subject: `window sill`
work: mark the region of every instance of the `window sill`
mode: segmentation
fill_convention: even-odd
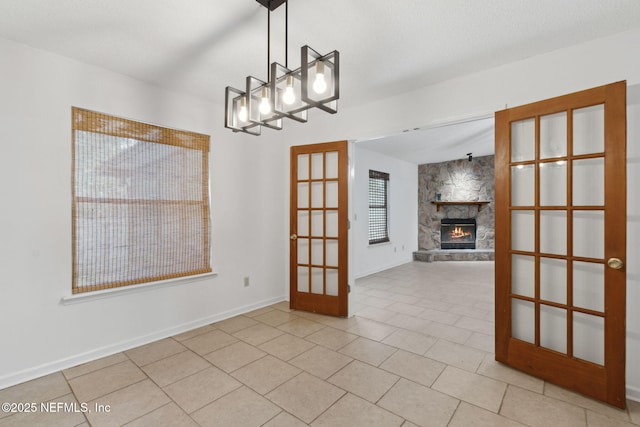
[[[136,285],[126,286],[96,291],[74,294],[62,297],[60,301],[62,305],[68,305],[107,298],[133,293],[144,292],[152,289],[156,289],[173,286],[182,283],[197,281],[204,278],[215,277],[219,273],[213,272],[161,281],[152,282]]]
[[[385,241],[387,242],[373,243],[374,244],[369,243],[368,246],[370,248],[385,246],[390,245],[393,243],[390,241]]]

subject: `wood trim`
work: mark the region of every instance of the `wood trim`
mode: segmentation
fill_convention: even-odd
[[[297,255],[297,240],[290,240],[290,264],[289,268],[290,280],[290,307],[294,309],[344,317],[348,316],[348,146],[346,140],[326,143],[295,146],[290,148],[290,180],[291,189],[290,206],[290,235],[297,234],[298,226],[297,222],[298,210],[309,211],[309,221],[307,225],[310,235],[312,229],[311,212],[338,212],[338,237],[316,236],[297,236],[309,239],[308,263],[303,264],[309,269],[309,279],[313,268],[323,268],[323,288],[324,294],[311,294],[311,280],[310,278],[308,292],[298,292],[297,275],[300,266]],[[338,207],[326,207],[326,191],[322,199],[323,207],[312,207],[312,195],[310,189],[308,196],[307,207],[298,209],[297,188],[299,182],[307,182],[311,190],[312,183],[321,183],[326,187],[327,183],[334,182],[338,183]],[[323,161],[323,167],[326,171],[326,152],[338,152],[338,178],[312,178],[312,154],[322,153]],[[338,296],[326,295],[326,273],[331,270],[338,270]],[[338,267],[326,265],[326,245],[327,241],[338,241]],[[322,240],[324,254],[322,265],[312,264],[311,240]],[[310,174],[308,178],[303,180],[298,179],[298,171],[297,156],[308,154],[308,169]],[[323,220],[323,230],[326,230],[326,214]]]
[[[340,297],[338,303],[338,316],[344,317],[348,317],[348,283],[349,277],[348,273],[349,269],[348,244],[348,232],[349,228],[348,211],[349,200],[348,191],[348,170],[349,166],[348,157],[348,144],[346,140],[337,143],[339,160],[338,172],[339,188],[338,200],[339,214],[339,236],[339,263],[340,267],[339,274],[339,293]]]
[[[496,169],[495,223],[496,227],[495,253],[496,261],[495,277],[496,281],[496,360],[621,408],[625,406],[626,277],[624,269],[616,270],[606,267],[606,259],[616,257],[626,262],[626,84],[624,81],[501,111],[496,113]],[[540,116],[567,111],[567,155],[557,159],[567,160],[567,206],[540,206],[539,169],[536,165],[556,159],[540,159],[539,150]],[[533,252],[511,250],[511,211],[535,211],[535,227],[540,230],[540,212],[561,210],[567,212],[567,254],[563,255],[541,253],[539,231],[536,235]],[[601,157],[605,158],[605,201],[603,206],[572,206],[573,161]],[[573,155],[573,125],[572,114],[574,110],[600,104],[605,104],[605,147],[602,153]],[[603,312],[573,306],[573,261],[605,264],[605,307]],[[603,260],[575,256],[573,245],[573,213],[581,210],[605,212],[605,243]],[[604,318],[604,365],[602,366],[575,358],[573,344],[573,313],[581,313]],[[560,304],[541,300],[539,270],[541,257],[567,260],[567,304]],[[540,321],[539,308],[541,304],[567,310],[567,354],[540,347]],[[511,206],[510,182],[511,167],[520,164],[535,164],[535,206]],[[511,162],[511,122],[535,118],[536,148],[534,160]],[[511,294],[511,258],[513,254],[534,256],[536,269],[534,298]],[[511,337],[511,299],[527,300],[535,304],[535,345]]]
[[[431,203],[435,205],[436,205],[436,210],[439,211],[441,206],[460,205],[477,205],[478,209],[478,213],[481,210],[482,206],[487,205],[491,202],[489,201],[432,201]]]
[[[626,81],[604,86],[605,96],[605,242],[604,256],[605,260],[614,257],[620,258],[626,265],[627,213],[626,140]],[[606,390],[607,396],[606,401],[616,406],[625,407],[625,379],[626,301],[626,269],[618,270],[605,267],[605,282],[608,288],[606,305],[612,308],[606,311],[605,330],[605,365],[615,367],[619,371],[608,377],[609,384]]]
[[[572,389],[600,400],[606,400],[606,383],[607,377],[605,369],[601,366],[574,358],[569,359],[556,352],[515,339],[511,338],[509,344],[510,351],[505,363],[515,368],[558,385]],[[587,382],[579,380],[585,376],[584,371],[588,371]]]
[[[567,228],[566,255],[566,266],[567,270],[566,275],[566,306],[567,304],[566,317],[567,343],[566,343],[568,357],[574,357],[574,331],[573,322],[574,318],[573,295],[573,253],[574,255],[573,246],[573,181],[573,162],[575,159],[573,147],[573,108],[567,111],[566,123],[567,129],[567,156],[571,157],[572,161],[566,161],[567,174],[566,185],[566,203],[567,207],[566,224]]]
[[[508,353],[511,334],[511,306],[510,302],[511,286],[511,264],[509,251],[511,238],[510,213],[511,198],[509,182],[510,178],[510,168],[495,167],[494,173],[495,177],[495,242],[495,304],[496,308],[495,315],[495,357],[497,361],[508,363]],[[495,165],[509,165],[511,157],[510,141],[511,137],[510,118],[510,110],[504,110],[495,113]]]
[[[535,298],[534,305],[534,317],[535,332],[534,339],[536,346],[540,346],[541,339],[540,334],[540,310],[541,306],[540,301],[540,264],[541,260],[539,255],[541,246],[540,237],[540,233],[535,233],[534,238],[534,263],[535,267],[534,280],[534,294]],[[539,167],[534,166],[534,202],[537,209],[534,212],[534,224],[535,230],[540,230],[541,212],[539,208],[540,204],[540,184],[541,172]],[[540,160],[540,117],[535,115],[534,126],[534,138],[535,142],[534,157],[537,165]]]

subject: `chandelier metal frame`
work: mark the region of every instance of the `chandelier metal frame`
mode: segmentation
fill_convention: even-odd
[[[260,135],[262,127],[278,130],[283,129],[283,118],[305,123],[308,118],[308,110],[315,108],[333,114],[337,113],[337,102],[339,98],[339,52],[335,50],[324,55],[319,53],[307,45],[302,46],[300,52],[301,66],[295,70],[288,69],[288,0],[255,0],[267,9],[267,81],[251,76],[247,76],[244,91],[227,85],[225,92],[225,127],[235,132],[241,132],[253,135]],[[270,63],[270,36],[271,24],[270,13],[285,3],[285,65],[276,62]]]

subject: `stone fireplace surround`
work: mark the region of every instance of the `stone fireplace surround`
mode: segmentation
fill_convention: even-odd
[[[414,254],[414,260],[421,261],[478,260],[494,260],[494,156],[474,157],[470,163],[467,158],[439,163],[418,165],[418,200],[419,228],[418,232],[419,248]],[[442,218],[475,218],[477,223],[476,238],[476,249],[440,249],[440,224]],[[463,202],[486,201],[491,202],[481,206],[476,204],[440,206],[438,210],[434,202],[438,191],[441,195],[441,201]]]

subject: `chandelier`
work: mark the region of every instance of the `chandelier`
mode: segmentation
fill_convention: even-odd
[[[306,45],[301,47],[301,66],[294,70],[288,69],[288,0],[255,0],[268,10],[267,63],[267,76],[266,81],[247,75],[244,91],[228,86],[225,90],[225,127],[235,132],[242,132],[254,135],[260,135],[262,127],[281,130],[283,119],[287,118],[300,122],[306,122],[308,110],[316,108],[332,114],[337,113],[337,101],[339,97],[339,52],[335,50],[323,56]],[[270,63],[270,13],[285,3],[285,66],[276,62]]]

